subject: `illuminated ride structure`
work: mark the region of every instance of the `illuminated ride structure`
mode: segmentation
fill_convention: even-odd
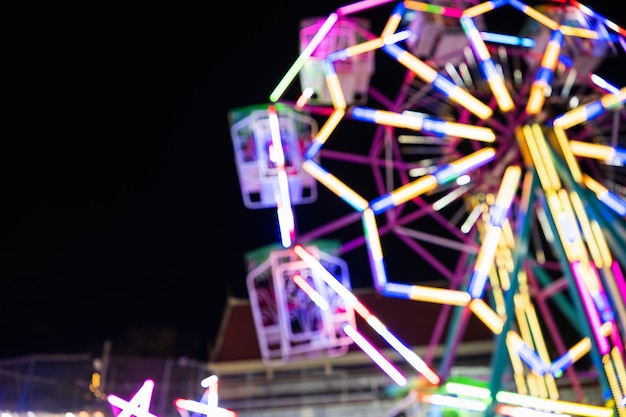
[[[626,90],[595,71],[625,53],[626,30],[575,0],[548,1],[533,6],[517,0],[442,0],[434,2],[366,0],[341,7],[326,17],[302,21],[300,54],[268,98],[270,102],[232,110],[228,116],[244,202],[249,209],[275,208],[281,245],[267,249],[250,265],[247,280],[262,357],[271,366],[313,354],[342,354],[349,343],[359,346],[398,386],[410,386],[409,378],[375,348],[355,326],[355,315],[369,325],[419,374],[416,401],[489,415],[543,415],[626,416],[626,371],[624,363],[626,332],[626,220]],[[347,259],[359,251],[365,252],[373,287],[383,296],[440,304],[440,313],[425,356],[419,357],[361,303],[351,290]],[[491,378],[483,384],[449,384],[448,375],[471,315],[481,320],[494,334]],[[318,211],[320,222],[302,230],[296,227],[296,211],[314,207],[322,194],[336,205],[332,210]],[[587,405],[579,374],[591,371],[604,393],[605,404]],[[563,401],[559,395],[559,379],[566,379],[577,395],[577,402]],[[436,370],[434,362],[435,349],[442,344],[446,349]],[[374,22],[382,15],[386,18],[378,28]]]

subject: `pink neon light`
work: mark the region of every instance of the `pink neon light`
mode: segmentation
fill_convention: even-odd
[[[381,5],[392,1],[394,0],[365,0],[358,2],[345,6],[341,7],[337,9],[337,15],[343,16],[358,12],[363,10]]]
[[[177,409],[206,415],[208,417],[237,417],[237,413],[235,412],[218,406],[218,386],[219,388],[218,378],[216,375],[212,375],[200,381],[200,385],[206,389],[200,401],[196,401],[183,398],[177,398],[174,400],[174,404]]]
[[[607,354],[610,350],[608,340],[601,330],[602,322],[599,314],[585,284],[580,265],[580,261],[576,261],[571,264],[571,268],[586,312],[599,350],[601,354]]]
[[[213,407],[209,405],[194,401],[182,398],[177,398],[174,402],[174,404],[177,408],[192,412],[206,415],[208,417],[237,417],[237,413],[233,411],[224,408],[218,407]]]
[[[115,395],[111,394],[107,396],[107,401],[113,406],[121,410],[115,415],[118,417],[128,417],[132,416],[141,417],[158,417],[148,411],[150,406],[154,385],[154,381],[147,379],[143,384],[128,402]]]
[[[620,267],[618,263],[614,260],[611,266],[612,271],[615,279],[616,284],[621,294],[622,299],[626,301],[626,281]]]
[[[365,353],[373,360],[375,364],[381,368],[384,372],[400,386],[406,386],[408,382],[407,378],[390,362],[382,355],[378,349],[374,346],[353,327],[347,323],[344,323],[343,328],[345,334],[351,338],[361,349]]]

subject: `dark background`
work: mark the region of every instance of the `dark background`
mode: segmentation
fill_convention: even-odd
[[[13,27],[6,39],[5,69],[6,104],[0,184],[3,211],[0,234],[0,358],[41,353],[100,352],[104,340],[113,340],[114,352],[190,356],[206,360],[207,348],[214,339],[228,294],[246,298],[244,253],[278,241],[275,211],[245,209],[240,194],[227,117],[229,109],[267,102],[270,93],[297,57],[299,21],[303,17],[324,16],[347,3],[334,1],[296,2],[240,2],[224,13],[205,7],[114,5],[107,4],[53,5],[47,4],[6,14]],[[595,8],[606,16],[617,16],[617,6],[604,3]],[[611,68],[612,73],[621,74],[622,68]]]

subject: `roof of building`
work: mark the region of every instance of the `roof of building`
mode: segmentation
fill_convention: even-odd
[[[382,295],[372,288],[370,289],[358,289],[353,292],[360,302],[375,316],[399,339],[405,344],[414,348],[418,347],[427,348],[436,331],[442,336],[436,338],[439,349],[448,342],[448,332],[454,322],[460,344],[466,344],[479,341],[483,347],[493,342],[493,332],[473,314],[468,312],[466,325],[461,324],[462,319],[455,316],[460,311],[458,307],[389,297]],[[230,297],[227,303],[217,339],[210,355],[209,365],[246,361],[259,361],[263,360],[255,326],[250,300]],[[362,335],[379,349],[389,348],[389,344],[356,313],[356,327]],[[360,351],[359,347],[353,344],[349,347],[350,351]]]

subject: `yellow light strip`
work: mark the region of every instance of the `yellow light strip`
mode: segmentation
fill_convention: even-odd
[[[611,349],[611,353],[613,364],[614,364],[617,378],[617,381],[621,387],[620,399],[626,396],[626,374],[625,361],[622,353],[616,345]]]
[[[447,135],[486,142],[494,142],[496,138],[495,134],[492,129],[485,127],[453,122],[445,122],[445,132]]]
[[[396,30],[401,22],[403,15],[398,13],[392,13],[387,22],[382,32],[381,33],[381,37],[384,38],[393,34]]]
[[[608,268],[613,262],[612,255],[609,247],[604,235],[604,232],[599,224],[596,219],[591,222],[591,228],[595,239],[594,239],[597,244],[600,255],[603,261],[603,265]]]
[[[526,6],[523,11],[526,14],[533,19],[547,27],[552,30],[558,29],[560,25],[555,21],[550,18],[544,14],[539,12],[531,7]]]
[[[546,192],[546,199],[557,230],[557,234],[563,245],[566,256],[570,263],[577,260],[587,260],[587,252],[577,227],[575,219],[568,201],[561,198],[561,195],[553,192]]]
[[[599,39],[598,33],[594,30],[577,27],[567,26],[559,26],[562,33],[567,36],[591,39]]]
[[[409,290],[409,299],[444,304],[448,304],[460,306],[465,306],[469,302],[471,298],[467,292],[442,288],[435,288],[426,286],[412,285]]]
[[[330,135],[342,119],[345,114],[345,110],[341,109],[335,109],[329,117],[319,130],[317,134],[313,140],[314,143],[319,146],[325,143]]]
[[[505,340],[514,375],[514,379],[518,393],[525,395],[529,394],[528,393],[528,387],[526,381],[524,369],[524,365],[516,351],[516,347],[512,338],[506,337]]]
[[[487,148],[483,148],[470,154],[463,157],[455,160],[449,163],[449,166],[454,167],[456,172],[466,172],[478,166],[483,162],[492,159],[495,155],[495,150],[489,147]]]
[[[569,142],[573,155],[591,158],[603,161],[611,161],[614,157],[615,153],[615,149],[611,146],[593,143],[584,142],[580,141],[570,140]]]
[[[504,323],[501,317],[489,306],[481,299],[472,299],[469,303],[469,307],[472,312],[495,334],[501,334],[504,324]]]
[[[333,106],[336,109],[344,110],[347,105],[345,97],[342,90],[340,81],[336,72],[332,72],[331,74],[327,74],[325,78]]]
[[[458,87],[452,89],[449,94],[449,99],[461,105],[474,114],[482,119],[486,119],[493,114],[493,110],[462,88]],[[437,71],[413,55],[408,53],[402,53],[397,58],[398,62],[404,65],[424,81],[432,84],[435,79],[438,75]]]
[[[554,126],[553,131],[560,147],[564,158],[573,178],[576,183],[582,183],[582,173],[579,166],[577,159],[576,159],[570,142],[564,130],[560,127]]]
[[[302,165],[303,170],[307,172],[322,184],[326,186],[329,190],[351,204],[356,209],[362,211],[369,205],[368,201],[362,197],[335,176],[319,167],[313,160],[306,160]]]
[[[609,353],[602,356],[602,361],[604,369],[613,398],[616,404],[619,404],[624,395],[621,388],[614,369],[612,365],[612,359]],[[619,417],[623,417],[626,412],[626,407],[617,407]]]
[[[463,16],[472,17],[472,18],[490,11],[494,9],[495,5],[492,1],[488,1],[471,7],[469,7],[463,11]]]
[[[597,417],[613,417],[613,409],[605,407],[588,405],[565,401],[545,399],[531,396],[508,392],[501,391],[496,394],[496,400],[503,403],[544,410],[549,411],[573,414],[578,416]]]
[[[525,292],[522,296],[522,301],[526,317],[531,331],[532,337],[535,342],[535,348],[540,357],[547,363],[551,362],[547,347],[539,321],[537,317],[536,310],[532,304],[529,293]],[[557,386],[553,376],[548,371],[541,380],[545,385],[547,392],[547,398],[558,399],[559,395]]]
[[[592,230],[590,222],[585,210],[584,204],[579,196],[576,192],[572,191],[570,194],[570,200],[580,226],[592,259],[597,268],[603,268],[603,258],[601,254],[599,246],[596,241],[595,236]]]
[[[547,142],[541,127],[539,124],[534,124],[530,127],[532,128],[533,136],[535,138],[540,155],[544,162],[544,166],[548,175],[549,181],[552,189],[556,190],[561,188],[560,178],[552,160],[549,155],[550,155],[550,150],[547,144]]]
[[[432,175],[427,175],[394,190],[391,195],[395,205],[398,205],[406,202],[424,193],[435,189],[438,184],[436,178]]]
[[[546,191],[553,190],[550,185],[549,177],[542,158],[531,128],[529,125],[525,125],[520,129],[528,149],[532,165],[534,166],[542,186]]]
[[[359,55],[381,48],[384,44],[383,38],[376,38],[356,45],[350,46],[345,49],[345,52],[348,57],[351,57]]]

